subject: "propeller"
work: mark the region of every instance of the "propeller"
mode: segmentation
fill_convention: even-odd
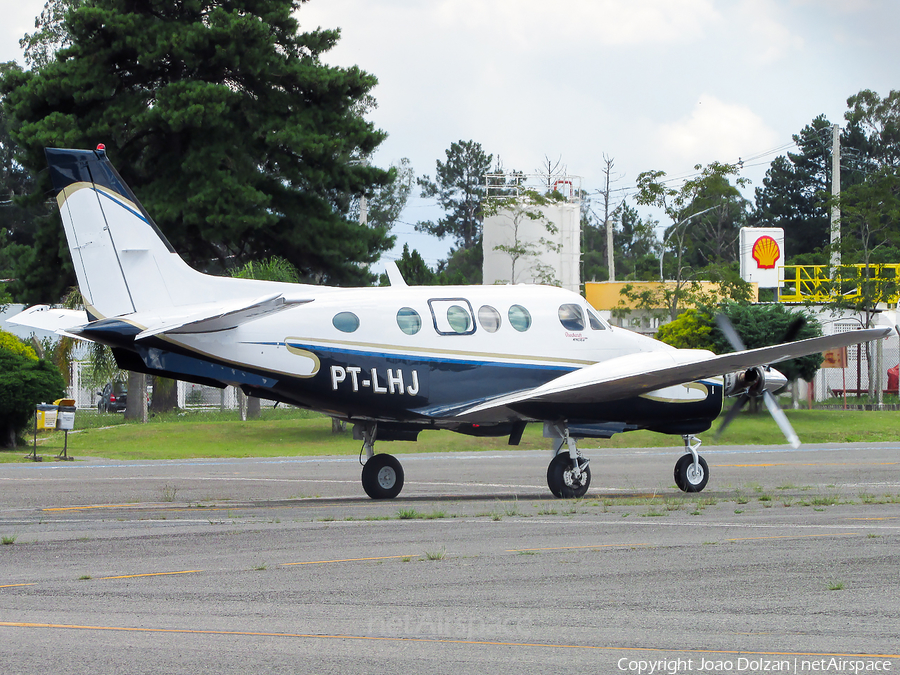
[[[784,375],[769,366],[760,366],[726,376],[726,393],[742,393],[726,415],[714,437],[717,441],[738,414],[744,405],[753,397],[762,397],[767,409],[792,447],[796,449],[800,444],[799,438],[782,410],[773,396],[773,392],[782,388],[788,382]],[[746,346],[729,319],[724,314],[718,314],[715,318],[718,327],[735,351],[745,351]],[[791,323],[778,343],[793,342],[807,321],[801,315]]]

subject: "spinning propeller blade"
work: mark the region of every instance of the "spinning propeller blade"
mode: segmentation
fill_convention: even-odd
[[[778,425],[790,445],[795,449],[799,447],[800,440],[789,421],[772,394],[768,389],[763,388],[761,396],[770,414]],[[715,320],[717,325],[735,351],[744,351],[746,346],[729,319],[724,314],[717,314]],[[751,397],[751,393],[744,391],[729,411],[719,427],[714,437],[717,441],[728,426],[735,418],[746,403]],[[801,316],[794,320],[785,332],[778,344],[794,341],[806,323],[806,319]]]
[[[717,442],[725,430],[737,416],[743,407],[750,398],[748,394],[744,393],[737,399],[724,418],[714,436],[714,441]]]

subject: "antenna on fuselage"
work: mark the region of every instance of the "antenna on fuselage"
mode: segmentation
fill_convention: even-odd
[[[395,261],[387,261],[385,264],[385,268],[391,287],[407,287],[408,285],[405,281]]]

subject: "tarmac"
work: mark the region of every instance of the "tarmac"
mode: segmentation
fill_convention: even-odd
[[[582,500],[554,500],[544,481],[550,452],[514,451],[456,454],[399,454],[407,481],[398,499],[376,503],[363,495],[357,457],[121,462],[81,458],[71,462],[0,464],[0,656],[8,673],[497,673],[813,673],[898,672],[900,666],[900,443],[822,445],[701,448],[712,474],[705,492],[687,495],[675,488],[671,471],[682,449],[585,450],[591,459],[592,487]]]

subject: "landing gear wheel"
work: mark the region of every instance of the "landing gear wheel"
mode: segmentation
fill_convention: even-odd
[[[693,455],[689,454],[684,454],[676,463],[674,470],[674,479],[678,488],[685,492],[701,492],[705,487],[709,478],[709,471],[707,463],[703,458],[698,456],[698,460],[699,470],[694,467]]]
[[[377,454],[368,459],[362,469],[362,485],[367,495],[373,499],[393,499],[401,492],[404,481],[404,473],[400,462],[390,454]]]
[[[572,461],[569,455],[564,452],[555,456],[548,467],[547,476],[548,486],[556,498],[580,498],[586,493],[590,484],[590,469],[587,465],[587,460],[581,457],[577,460],[581,469],[580,478],[576,478]]]

